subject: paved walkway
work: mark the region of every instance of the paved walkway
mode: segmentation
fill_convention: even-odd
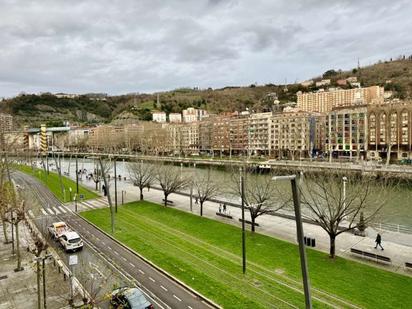
[[[33,308],[37,308],[37,280],[36,269],[33,255],[26,250],[30,238],[30,234],[23,223],[19,224],[20,236],[20,244],[23,270],[18,272],[14,271],[16,264],[16,256],[11,256],[11,244],[4,244],[4,237],[1,224],[0,227],[1,231],[0,236],[0,309],[10,309]],[[69,285],[68,281],[64,281],[62,275],[53,264],[50,259],[46,261],[46,275],[47,307],[52,309],[55,308],[68,308],[69,289]],[[9,238],[12,232],[8,228]],[[43,293],[41,302],[43,302]]]
[[[369,227],[366,232],[366,237],[357,236],[350,233],[344,233],[338,236],[336,243],[336,254],[344,257],[353,259],[396,272],[407,274],[412,276],[412,270],[405,270],[404,266],[406,261],[412,263],[412,235],[395,232],[379,231],[382,236],[382,244],[385,249],[384,251],[378,250],[374,248],[374,241],[377,231]],[[288,219],[276,216],[266,215],[259,217],[256,222],[261,226],[255,228],[257,232],[296,243],[296,227],[293,220]],[[220,204],[212,202],[204,202],[203,216],[238,226],[242,225],[238,219],[242,217],[240,208],[227,206],[227,211],[234,219],[229,219],[216,215]],[[326,252],[329,252],[329,237],[323,229],[316,225],[303,223],[303,226],[305,235],[316,239],[316,249]],[[122,191],[125,191],[124,198],[124,203],[139,200],[139,189],[131,184],[131,182],[122,180],[117,182],[118,192],[118,204],[121,204]],[[349,250],[353,247],[357,249],[390,257],[392,261],[391,265],[378,264],[375,262],[353,256]],[[172,207],[191,213],[190,206],[190,198],[179,194],[171,194],[169,198],[174,202]],[[143,195],[146,200],[162,204],[163,192],[155,189],[145,190]],[[94,182],[85,180],[81,184],[94,190]],[[193,202],[192,212],[199,215],[200,207]],[[248,221],[251,217],[247,211],[244,215]],[[114,185],[111,185],[112,198],[114,198]]]

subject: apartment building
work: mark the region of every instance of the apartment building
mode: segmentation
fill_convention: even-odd
[[[180,128],[181,141],[182,149],[185,154],[198,154],[199,152],[199,124],[196,122],[192,123],[190,123],[181,125]]]
[[[358,106],[360,107],[344,108],[338,108],[328,113],[326,117],[325,130],[325,151],[329,153],[329,155],[337,156],[360,159],[365,158],[368,148],[368,140],[367,142],[368,130],[367,106]]]
[[[169,116],[169,122],[172,123],[181,123],[182,121],[182,114],[178,113],[170,113]]]
[[[202,121],[199,124],[199,148],[200,152],[203,152],[208,153],[212,151],[212,137],[213,123],[215,116],[211,116],[211,117],[206,118]]]
[[[208,116],[208,114],[206,110],[192,108],[188,108],[182,111],[183,118],[183,122],[188,123],[199,121]]]
[[[391,159],[412,159],[412,106],[411,101],[407,103],[394,103],[372,106],[368,106],[368,138],[368,158],[373,159],[381,158],[386,160],[389,155]]]
[[[231,148],[230,141],[230,121],[232,120],[232,116],[221,115],[213,117],[211,129],[211,151],[221,153],[229,152]]]
[[[158,111],[156,111],[152,113],[152,118],[153,122],[164,123],[166,123],[166,113],[164,112]]]
[[[305,112],[294,109],[291,109],[282,113],[275,113],[270,120],[270,127],[269,144],[271,157],[296,159],[311,156],[316,146],[316,131],[319,114]]]
[[[12,131],[13,127],[13,119],[12,115],[3,113],[0,113],[0,133],[8,132]]]
[[[270,138],[270,123],[272,115],[272,112],[267,112],[265,113],[259,113],[251,114],[249,118],[248,135],[248,143],[247,147],[249,155],[266,155],[270,154],[269,140]]]
[[[378,85],[365,88],[343,89],[335,89],[328,91],[320,90],[316,92],[304,93],[299,91],[297,94],[297,107],[303,111],[327,113],[331,111],[335,108],[355,106],[359,105],[380,104],[384,102],[384,89]]]
[[[237,154],[241,154],[247,150],[248,144],[248,137],[249,119],[249,115],[248,114],[244,115],[240,115],[239,117],[233,117],[229,123],[229,135],[231,152]]]

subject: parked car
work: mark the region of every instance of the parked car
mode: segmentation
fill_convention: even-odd
[[[70,231],[65,223],[66,222],[56,222],[54,223],[48,227],[49,234],[50,234],[52,238],[56,240],[65,232]]]
[[[71,251],[81,250],[83,247],[83,242],[80,237],[77,233],[72,231],[67,231],[69,232],[64,232],[59,238],[60,243],[63,248],[66,252]]]
[[[154,309],[154,307],[146,298],[141,290],[137,288],[131,287],[133,288],[127,287],[123,287],[114,290],[111,295],[110,303],[112,308],[133,309]]]

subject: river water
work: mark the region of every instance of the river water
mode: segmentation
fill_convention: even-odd
[[[412,229],[412,188],[405,185],[395,187],[387,193],[385,199],[385,204],[380,213],[378,220],[380,222],[402,225]],[[233,174],[235,171],[226,170],[219,168],[202,168],[184,165],[182,166],[172,166],[171,164],[170,168],[175,169],[182,173],[185,177],[205,177],[210,172],[211,179],[221,184],[221,191],[229,192],[233,185]],[[75,159],[62,159],[62,172],[66,172],[70,171],[72,178],[75,170]],[[78,162],[79,169],[86,169],[89,173],[94,170],[96,162],[89,159],[79,159]],[[128,163],[124,161],[117,161],[117,175],[129,178]],[[290,184],[283,182],[276,182],[276,185],[286,194],[290,194]],[[261,175],[258,177],[271,177],[268,175]],[[113,168],[110,173],[113,177]],[[225,197],[231,196],[227,193]]]

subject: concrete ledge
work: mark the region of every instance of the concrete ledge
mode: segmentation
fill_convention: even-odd
[[[233,219],[233,216],[222,213],[216,212],[216,215],[219,216],[231,219]]]
[[[206,303],[212,307],[221,309],[222,307],[212,301],[192,288],[181,281],[158,266],[148,259],[144,257],[138,253],[109,234],[91,222],[87,220],[78,214],[76,212],[76,215],[89,224],[104,234],[118,244],[151,266],[166,276],[170,279],[201,299]]]
[[[252,225],[252,222],[248,220],[244,220],[245,223]],[[255,222],[254,224],[255,226],[259,226],[259,224]],[[242,220],[243,219],[239,218],[239,222],[242,222]]]

